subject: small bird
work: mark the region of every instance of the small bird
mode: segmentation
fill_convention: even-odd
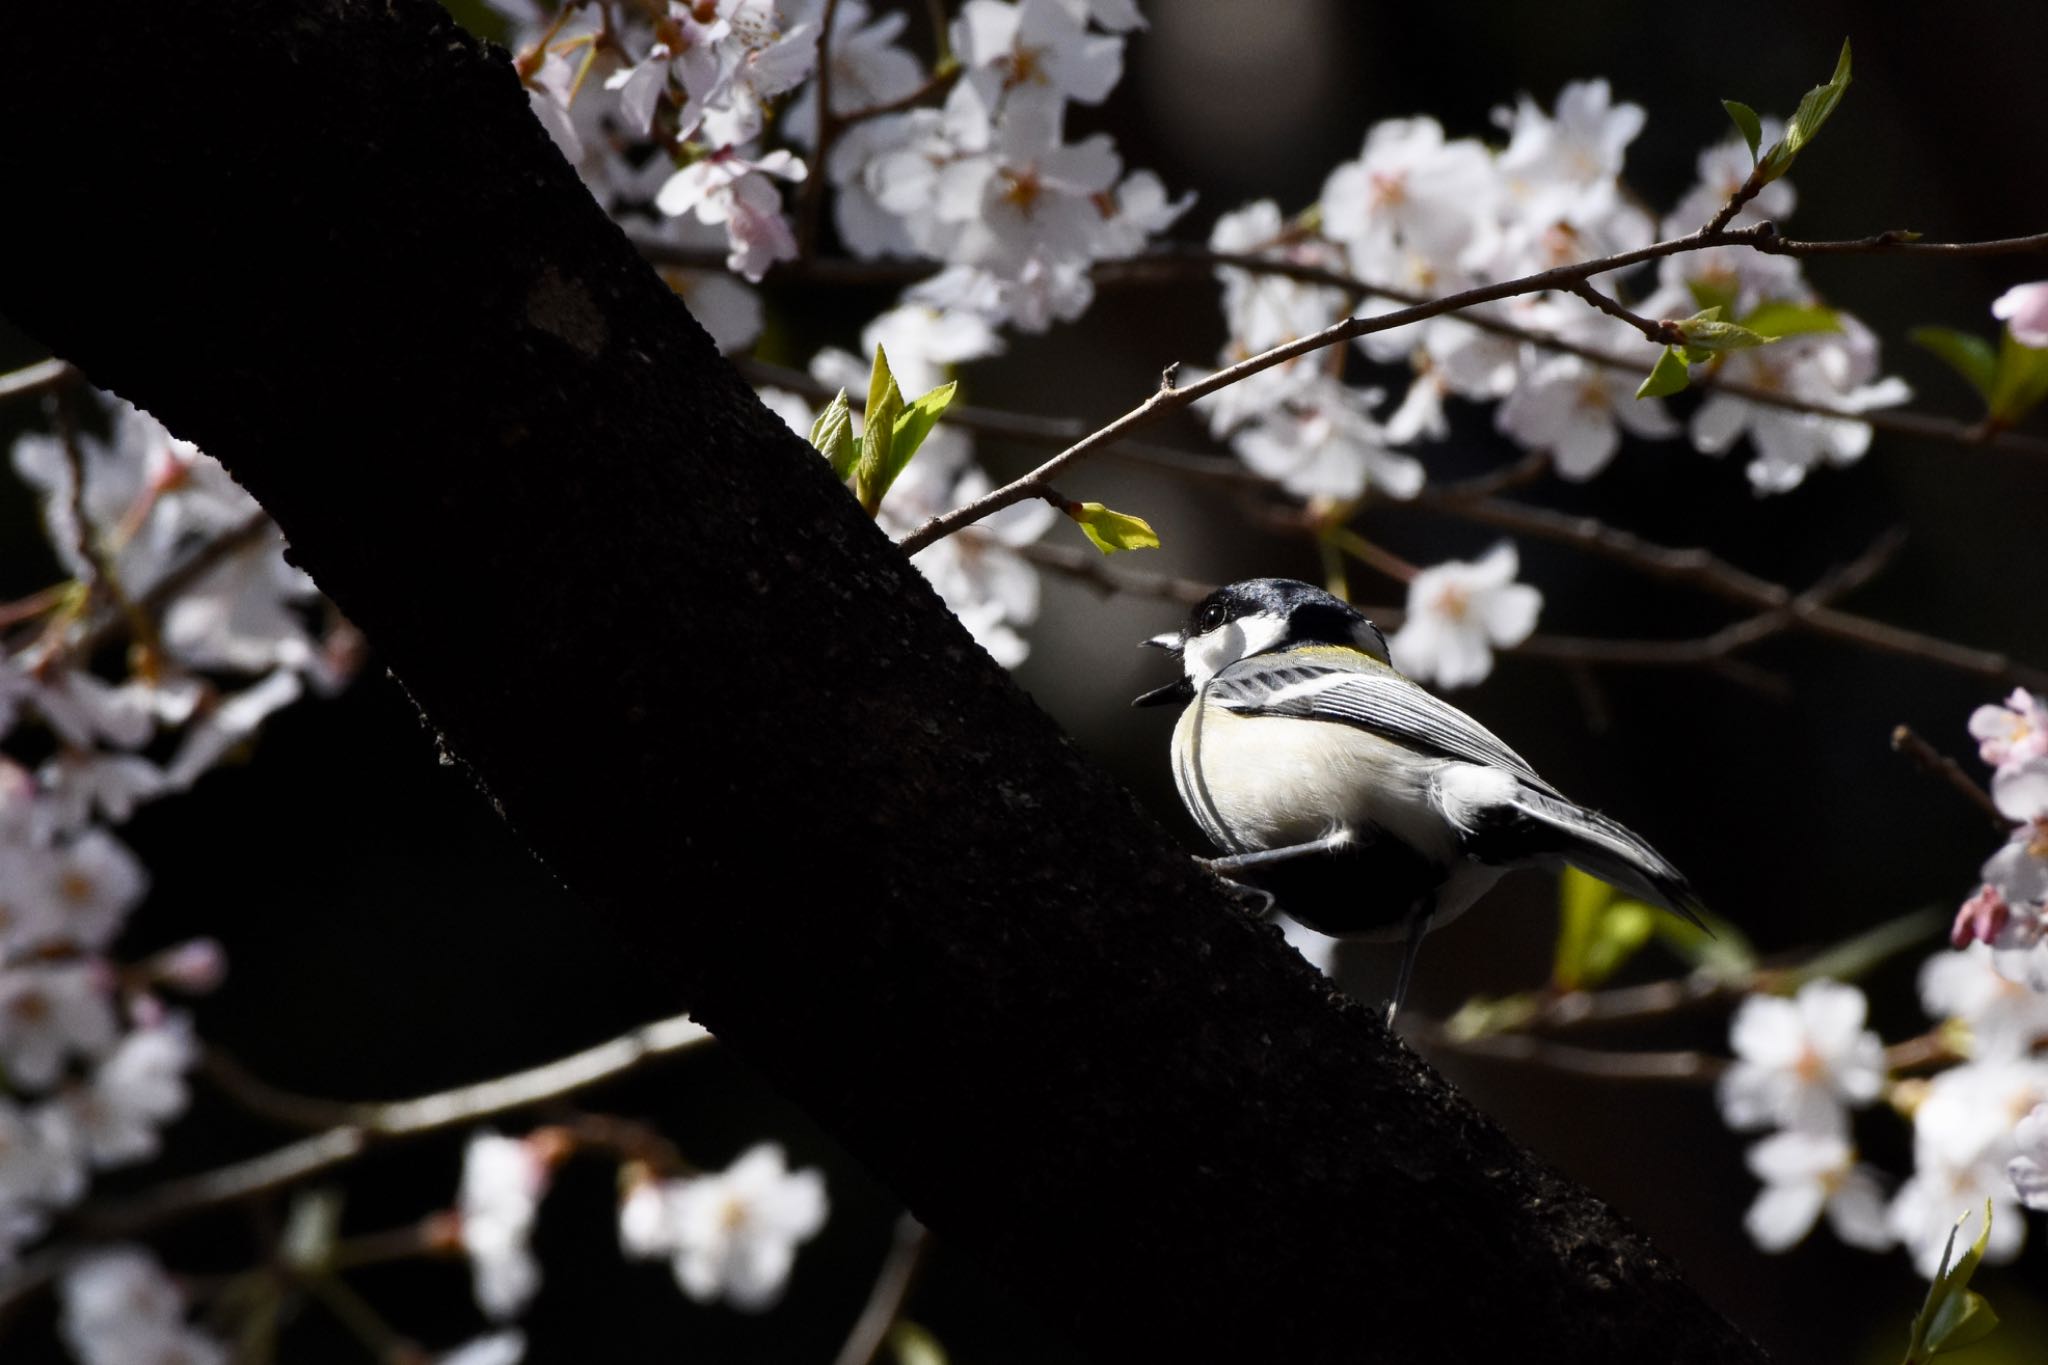
[[[1391,1024],[1408,990],[1423,934],[1465,910],[1510,868],[1570,864],[1704,928],[1701,901],[1678,869],[1625,826],[1567,799],[1489,730],[1394,670],[1381,630],[1348,603],[1314,585],[1262,577],[1223,586],[1193,608],[1184,627],[1143,642],[1177,654],[1184,669],[1180,680],[1134,699],[1135,707],[1187,701],[1171,742],[1176,787],[1189,812],[1225,856],[1205,861],[1213,870],[1266,890],[1297,920],[1332,936],[1403,930],[1406,943],[1386,1017]]]

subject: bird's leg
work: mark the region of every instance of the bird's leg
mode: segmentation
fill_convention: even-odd
[[[1248,883],[1227,880],[1227,886],[1246,917],[1256,922],[1265,922],[1277,906],[1277,898],[1272,892]]]
[[[1397,971],[1393,994],[1387,1006],[1386,1024],[1391,1029],[1411,983],[1415,964],[1434,909],[1434,895],[1426,895],[1415,904],[1407,918],[1403,950]]]
[[[1339,850],[1353,842],[1354,836],[1349,829],[1340,829],[1320,839],[1301,844],[1198,860],[1212,871],[1226,877],[1236,871]]]

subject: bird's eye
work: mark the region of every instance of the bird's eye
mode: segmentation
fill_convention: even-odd
[[[1220,627],[1225,623],[1226,613],[1224,606],[1219,603],[1212,603],[1203,609],[1198,622],[1200,633],[1206,633]]]

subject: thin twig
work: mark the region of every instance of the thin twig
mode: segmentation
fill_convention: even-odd
[[[173,599],[225,561],[256,544],[274,528],[268,514],[258,510],[236,526],[203,545],[161,577],[134,600],[135,616],[151,622]],[[133,615],[116,611],[102,614],[77,637],[63,646],[61,657],[88,657],[133,623]]]
[[[898,542],[910,554],[942,537],[1014,503],[1039,495],[1041,486],[1091,454],[1158,418],[1262,371],[1326,347],[1507,298],[1573,287],[1594,277],[1672,255],[1724,246],[1753,246],[1764,240],[1776,244],[1771,248],[1791,255],[1807,244],[1785,243],[1767,223],[1755,228],[1699,232],[1596,259],[1559,266],[1512,279],[1491,283],[1375,316],[1351,316],[1305,337],[1276,346],[1184,386],[1163,385],[1138,405],[1055,456],[1035,470],[955,510],[930,519]],[[1881,237],[1866,241],[1862,249],[1872,252],[1898,248],[1901,244]],[[2048,251],[2048,234],[2042,235],[2040,248]]]
[[[1191,579],[1112,566],[1098,551],[1040,541],[1013,548],[1028,561],[1104,592],[1154,598],[1189,606],[1197,604],[1214,591],[1215,585]]]
[[[1447,514],[1596,552],[1650,575],[1685,582],[1730,600],[1756,607],[1790,606],[1800,630],[1877,650],[1934,663],[1983,678],[2037,688],[2048,687],[2048,672],[2017,661],[2000,652],[1978,649],[1845,611],[1818,600],[1794,598],[1783,586],[1763,580],[1701,550],[1660,546],[1595,519],[1494,500],[1476,500],[1460,504],[1438,503]],[[1883,559],[1896,549],[1900,532],[1894,532],[1871,551]]]
[[[866,1303],[835,1359],[834,1365],[872,1365],[900,1314],[923,1262],[930,1238],[926,1228],[907,1211],[899,1217],[894,1228],[891,1246]]]
[[[815,163],[801,191],[797,229],[797,250],[799,259],[808,259],[814,254],[822,213],[822,201],[826,178],[823,169],[841,127],[831,108],[831,75],[830,42],[840,0],[825,0],[817,42],[815,65],[817,111],[815,133]]]
[[[1282,277],[1417,306],[1433,301],[1427,295],[1367,281],[1332,268],[1292,260],[1173,244],[1136,256],[1095,263],[1091,275],[1098,286],[1183,280],[1191,273],[1227,268]],[[2048,440],[2008,430],[1921,413],[1891,409],[1857,411],[1748,384],[1701,375],[1695,386],[1786,411],[1861,423],[1878,432],[2048,458]],[[828,284],[908,283],[928,277],[938,267],[932,262],[814,259],[777,266],[787,277]],[[1459,319],[1472,327],[1623,372],[1645,374],[1653,356],[1616,354],[1478,311]],[[674,245],[637,235],[634,243],[651,262],[711,270],[725,269],[723,252]],[[1899,243],[1959,254],[1995,255],[2038,249],[2042,236],[1981,243]],[[1797,254],[1836,254],[1822,248],[1853,248],[1865,252],[1870,239],[1841,243],[1801,242]]]
[[[66,362],[52,358],[0,375],[0,401],[39,393],[71,383],[81,378],[80,373]]]
[[[1899,724],[1892,733],[1891,747],[1908,758],[1925,773],[1945,783],[1988,817],[1994,829],[2001,834],[2008,832],[2013,822],[2003,815],[1987,791],[1967,775],[1955,759],[1943,753],[1905,724]]]
[[[1672,322],[1650,319],[1634,312],[1586,281],[1578,280],[1567,286],[1568,291],[1584,300],[1598,311],[1623,322],[1641,333],[1650,343],[1662,346],[1674,346],[1683,344],[1683,335]]]
[[[1671,1080],[1698,1083],[1713,1083],[1728,1065],[1727,1059],[1696,1051],[1618,1051],[1589,1048],[1520,1033],[1506,1033],[1463,1036],[1452,1033],[1439,1020],[1403,1015],[1404,1030],[1423,1046],[1476,1056],[1515,1061],[1582,1076],[1618,1080]]]
[[[350,1104],[295,1096],[261,1083],[250,1085],[246,1072],[223,1072],[215,1061],[208,1073],[251,1111],[291,1126],[308,1126],[347,1116],[320,1131],[263,1154],[153,1187],[129,1198],[90,1203],[66,1220],[73,1240],[47,1247],[0,1275],[0,1313],[50,1282],[86,1244],[128,1237],[193,1214],[279,1190],[353,1161],[371,1148],[478,1121],[562,1097],[709,1041],[710,1033],[683,1015],[649,1023],[600,1045],[524,1071],[407,1100]]]

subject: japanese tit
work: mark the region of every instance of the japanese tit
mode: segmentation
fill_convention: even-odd
[[[1178,655],[1184,676],[1135,700],[1137,707],[1186,701],[1172,739],[1173,773],[1181,799],[1205,833],[1225,854],[1209,865],[1226,876],[1265,888],[1296,919],[1325,934],[1348,935],[1403,929],[1406,943],[1387,1017],[1390,1024],[1406,993],[1423,934],[1466,909],[1512,867],[1572,865],[1701,926],[1701,902],[1682,874],[1633,831],[1564,797],[1486,728],[1393,670],[1383,633],[1347,602],[1303,582],[1263,577],[1222,587],[1194,607],[1184,627],[1144,642]]]

